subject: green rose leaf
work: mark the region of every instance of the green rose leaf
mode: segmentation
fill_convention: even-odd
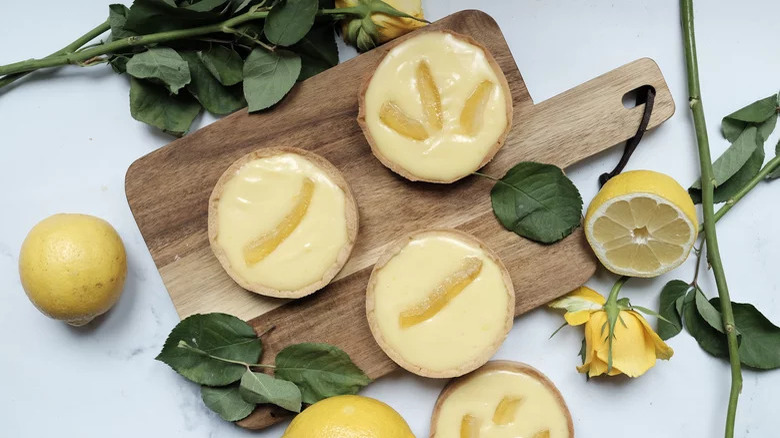
[[[494,213],[503,226],[519,235],[541,243],[554,243],[569,235],[581,223],[582,199],[577,189],[558,167],[552,165],[530,162],[521,162],[508,171],[504,177],[497,181],[491,191],[491,197]]]
[[[135,55],[128,62],[126,66],[127,73],[136,78],[141,79],[153,79],[158,80],[166,85],[171,93],[176,93],[183,87],[191,81],[190,72],[187,62],[174,50],[166,47],[156,47]]]
[[[189,91],[193,94],[206,110],[214,114],[221,115],[228,114],[246,106],[241,86],[226,87],[221,84],[207,69],[195,51],[181,52],[181,56],[185,59],[189,66],[191,78],[191,83],[187,86]]]
[[[765,121],[757,125],[758,131],[757,136],[759,140],[760,146],[767,140],[774,130],[777,124],[778,118],[778,114],[776,113],[771,116]]]
[[[728,350],[726,336],[722,333],[712,327],[700,314],[696,305],[696,290],[690,290],[685,298],[683,307],[684,323],[686,329],[694,338],[703,350],[716,357],[728,357]]]
[[[777,109],[777,102],[778,96],[776,94],[754,102],[747,106],[723,118],[725,119],[753,123],[760,123],[765,121],[772,115],[776,113]]]
[[[241,378],[240,389],[241,396],[246,402],[259,404],[268,403],[274,404],[292,412],[300,412],[302,407],[301,392],[297,386],[293,383],[288,381],[278,379],[263,373],[254,372],[247,370]]]
[[[723,118],[721,126],[721,130],[723,135],[728,141],[733,143],[742,133],[748,125],[747,123],[727,118]]]
[[[130,110],[132,117],[139,121],[149,124],[173,135],[180,136],[187,132],[195,119],[200,112],[202,107],[193,97],[185,93],[178,95],[171,95],[164,87],[142,80],[131,78],[130,85]]]
[[[130,57],[123,55],[111,55],[108,61],[112,68],[115,72],[121,74],[126,72],[126,66],[130,59]]]
[[[201,11],[180,7],[172,0],[134,0],[132,5],[129,9],[125,29],[140,35],[196,27],[222,21],[226,18],[220,12],[208,11]]]
[[[222,85],[231,86],[240,83],[243,79],[243,61],[239,54],[234,50],[225,46],[220,45],[216,45],[205,51],[197,52],[202,62],[208,70]]]
[[[261,354],[262,344],[251,326],[236,317],[220,313],[193,315],[181,321],[171,332],[156,360],[162,361],[186,378],[201,385],[218,386],[226,385],[238,381],[246,370],[245,366],[216,359],[214,357],[252,364],[256,363]]]
[[[339,59],[335,33],[331,23],[315,26],[307,35],[291,48],[293,50],[300,55],[302,63],[301,70],[298,79],[300,81],[307,79],[338,64]]]
[[[344,351],[332,345],[317,343],[304,343],[289,346],[280,351],[276,357],[275,364],[275,376],[294,383],[300,388],[304,402],[310,404],[332,396],[348,394],[355,394],[371,381],[360,368],[355,365]]]
[[[662,290],[660,296],[659,314],[668,321],[658,318],[658,328],[657,333],[662,340],[667,340],[677,335],[682,329],[682,314],[680,310],[686,294],[690,287],[688,284],[680,280],[672,280],[665,285]]]
[[[250,4],[259,2],[261,0],[231,0],[231,2],[233,6],[233,12],[236,13],[241,11],[249,6]]]
[[[778,167],[767,176],[767,179],[773,179],[780,178],[780,167]],[[776,144],[775,152],[776,156],[780,156],[780,141],[779,139],[777,146]]]
[[[244,81],[243,88],[250,112],[266,109],[280,101],[291,90],[299,75],[301,68],[301,58],[296,54],[286,50],[278,50],[270,52],[262,48],[255,48],[246,59],[243,71]]]
[[[281,0],[274,5],[267,17],[265,23],[264,32],[267,39],[274,44],[284,46],[290,46],[301,40],[309,31],[313,26],[315,17],[318,9],[318,0]]]
[[[766,370],[780,368],[780,327],[776,326],[751,304],[736,303],[732,302],[735,324],[740,336],[739,353],[740,359],[743,364],[754,368]],[[716,309],[720,309],[720,301],[717,297],[709,301]]]
[[[746,163],[756,149],[758,144],[756,137],[757,135],[757,129],[751,126],[743,131],[727,150],[713,163],[713,169],[716,188],[721,185],[739,171]],[[698,180],[690,188],[700,190],[702,181]]]
[[[723,334],[725,334],[722,321],[722,316],[719,310],[714,307],[707,299],[701,291],[702,290],[697,289],[695,295],[695,303],[698,314],[714,329]]]
[[[205,405],[220,416],[224,421],[238,421],[248,416],[255,409],[255,404],[247,402],[241,397],[239,386],[237,383],[226,387],[217,387],[201,386],[201,396]]]
[[[119,4],[111,4],[109,7],[109,21],[111,32],[110,40],[112,41],[136,35],[135,33],[125,29],[125,26],[129,10],[125,5]]]
[[[230,0],[201,0],[199,1],[194,1],[189,4],[185,5],[180,5],[179,7],[189,10],[201,12],[215,11],[216,12],[223,12],[230,2]]]

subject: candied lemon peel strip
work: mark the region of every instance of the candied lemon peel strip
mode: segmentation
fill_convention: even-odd
[[[483,124],[484,114],[489,98],[494,86],[492,82],[488,80],[484,80],[479,84],[465,102],[460,118],[460,123],[463,130],[466,134],[472,136],[477,134],[480,130]]]
[[[463,416],[461,423],[460,434],[460,438],[479,438],[480,421],[475,417],[468,414]]]
[[[532,438],[550,438],[550,431],[546,429],[545,429],[534,434]]]
[[[284,240],[288,238],[299,225],[306,213],[310,205],[315,187],[314,181],[310,178],[306,177],[303,182],[302,188],[296,196],[297,200],[291,211],[287,214],[277,226],[268,232],[248,243],[243,250],[244,259],[248,266],[255,265],[264,259],[274,251]]]
[[[402,328],[407,328],[432,318],[479,276],[483,266],[483,261],[477,257],[469,256],[464,259],[458,270],[451,274],[443,280],[425,300],[402,312],[399,316],[399,323]]]
[[[406,114],[398,105],[391,101],[386,101],[380,109],[380,120],[386,125],[395,131],[402,135],[413,139],[422,141],[428,138],[428,134],[422,123]]]
[[[418,65],[416,72],[416,78],[418,91],[420,96],[427,123],[430,127],[437,131],[442,129],[443,125],[442,107],[440,94],[433,77],[429,64],[423,60]]]
[[[519,397],[514,397],[504,396],[497,406],[493,416],[493,422],[498,425],[506,425],[515,421],[517,410],[523,401],[523,399]]]

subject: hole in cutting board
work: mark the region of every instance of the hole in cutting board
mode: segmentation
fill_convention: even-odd
[[[642,104],[646,103],[647,91],[650,90],[655,91],[654,87],[650,85],[644,85],[629,91],[622,96],[622,102],[623,106],[627,109],[631,109]]]

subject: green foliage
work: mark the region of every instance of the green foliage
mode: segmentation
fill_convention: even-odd
[[[250,12],[267,12],[267,16],[224,28],[213,34],[185,36],[172,43],[141,45],[134,44],[120,52],[109,54],[107,60],[115,72],[125,73],[148,82],[132,81],[131,112],[136,119],[179,137],[187,132],[202,107],[214,115],[228,114],[248,105],[251,112],[267,109],[281,100],[299,80],[304,80],[338,64],[338,56],[333,21],[328,15],[316,20],[318,10],[333,8],[333,1],[301,0],[286,0],[267,2],[259,0],[135,0],[129,8],[121,4],[109,5],[110,41],[162,32],[186,32],[195,27],[214,25]],[[172,96],[164,94],[159,84],[165,85]],[[289,48],[271,50],[274,45]]]
[[[275,378],[263,373],[254,372],[247,370],[241,378],[240,389],[241,397],[247,402],[259,404],[268,403],[276,405],[293,412],[300,412],[302,405],[301,392],[297,386],[291,382]]]
[[[309,31],[313,26],[315,17],[318,9],[318,0],[281,0],[274,5],[267,18],[264,29],[264,34],[270,43],[283,46],[290,46],[301,40]]]
[[[301,390],[303,397],[303,402],[310,404],[332,396],[356,393],[372,381],[351,360],[345,352],[336,347],[327,344],[315,343],[303,343],[289,346],[280,351],[276,357],[275,366],[275,376],[295,383]]]
[[[767,176],[767,179],[773,179],[780,178],[780,167],[778,167],[772,172]],[[777,144],[775,149],[775,153],[777,157],[780,157],[780,139]]]
[[[187,62],[173,49],[165,47],[157,47],[136,55],[131,58],[126,65],[126,72],[137,79],[150,79],[155,82],[159,82],[165,85],[171,93],[176,94],[183,87],[191,81],[190,72]]]
[[[665,285],[662,290],[660,296],[659,314],[666,320],[659,319],[657,333],[661,339],[667,340],[677,335],[682,329],[682,307],[685,296],[690,287],[688,284],[680,280],[672,280]]]
[[[690,335],[694,337],[702,349],[711,354],[717,357],[728,357],[728,352],[727,343],[725,335],[714,328],[701,316],[697,307],[696,293],[701,294],[701,291],[692,289],[688,293],[685,298],[683,309],[684,321],[685,326]]]
[[[241,396],[238,383],[223,387],[217,387],[201,386],[201,396],[204,404],[226,421],[238,421],[248,416],[255,409],[255,404],[245,401]]]
[[[165,363],[186,378],[201,385],[218,386],[226,385],[240,380],[247,367],[240,364],[226,362],[220,358],[252,364],[257,363],[262,351],[262,344],[251,326],[234,316],[219,313],[193,315],[183,320],[173,329],[165,343],[163,349],[156,359]]]
[[[136,35],[135,33],[127,30],[125,27],[129,10],[125,5],[118,4],[109,5],[109,21],[111,32],[111,41]]]
[[[239,54],[232,48],[221,45],[214,45],[208,49],[198,53],[200,59],[207,69],[222,85],[229,86],[235,85],[239,83],[243,80],[243,60]]]
[[[228,114],[244,107],[246,103],[243,96],[243,92],[240,86],[224,87],[209,71],[204,64],[199,54],[193,51],[187,51],[180,54],[188,64],[191,77],[191,83],[187,86],[189,91],[200,103],[205,109],[214,114],[221,115]]]
[[[721,128],[724,137],[733,144],[713,163],[713,170],[715,179],[714,202],[719,203],[728,201],[750,182],[760,171],[764,163],[765,157],[764,144],[775,128],[777,123],[780,100],[780,95],[776,94],[755,102],[723,118]],[[701,183],[699,179],[688,190],[695,203],[701,203]]]
[[[707,299],[700,289],[695,289],[681,280],[672,280],[665,285],[661,293],[661,302],[659,314],[671,323],[659,320],[658,325],[658,335],[665,340],[675,336],[680,330],[680,325],[683,320],[685,328],[694,338],[703,350],[717,357],[728,358],[728,347],[720,307],[720,298]],[[780,329],[771,322],[752,305],[732,302],[734,317],[735,331],[738,337],[739,345],[738,351],[741,362],[747,366],[764,370],[780,368]]]
[[[493,210],[500,223],[507,229],[519,235],[541,243],[554,243],[569,235],[580,225],[582,208],[582,199],[579,192],[572,182],[565,176],[561,169],[553,165],[531,162],[521,162],[509,170],[504,177],[497,181],[491,191],[491,197]]]
[[[307,79],[338,64],[338,52],[333,25],[329,23],[325,23],[321,25],[316,25],[296,44],[291,49],[300,55],[301,59],[301,70],[298,79],[300,81]]]
[[[758,369],[768,370],[780,368],[780,327],[776,326],[770,321],[751,304],[738,303],[732,302],[735,323],[740,337],[739,351],[740,359],[744,365]],[[720,301],[717,297],[709,300],[715,309],[720,309]]]
[[[244,94],[248,103],[248,110],[252,112],[266,109],[280,101],[289,91],[295,83],[301,70],[301,59],[299,55],[288,50],[278,50],[271,52],[261,48],[255,48],[245,61],[243,73],[244,79]]]
[[[200,104],[191,96],[185,93],[178,95],[172,95],[162,86],[138,79],[131,78],[130,85],[130,110],[132,117],[139,121],[149,124],[175,136],[180,136],[188,131],[192,123],[201,110]]]
[[[226,421],[237,421],[249,415],[257,404],[273,404],[294,412],[300,412],[303,403],[312,403],[331,396],[355,393],[371,381],[351,360],[345,352],[331,344],[307,343],[291,345],[279,352],[273,365],[257,364],[262,352],[262,345],[253,328],[239,319],[229,315],[218,313],[192,315],[182,321],[173,329],[157,359],[167,364],[186,378],[202,385],[201,393],[204,403]],[[274,369],[274,376],[254,371],[255,368]],[[186,56],[198,59],[193,53]]]
[[[125,29],[140,35],[185,29],[219,22],[229,17],[228,10],[218,8],[207,10],[202,6],[198,6],[199,2],[192,4],[183,4],[179,5],[173,0],[135,0],[127,13]],[[227,0],[223,0],[221,4],[225,4]],[[204,6],[209,5],[204,2]]]

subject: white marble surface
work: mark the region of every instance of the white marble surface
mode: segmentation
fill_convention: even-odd
[[[83,71],[75,67],[39,74],[0,95],[0,307],[0,436],[126,437],[157,436],[195,437],[280,436],[284,426],[253,434],[221,421],[202,405],[197,387],[153,359],[178,319],[126,203],[123,187],[125,171],[131,162],[171,140],[131,119],[127,107],[128,82],[103,66]],[[660,128],[648,134],[628,167],[662,170],[686,185],[696,177],[698,169],[687,99],[677,1],[671,0],[463,1],[427,0],[426,15],[433,20],[462,9],[480,8],[493,15],[501,26],[533,98],[538,102],[631,60],[648,55],[658,62],[674,95],[678,112]],[[707,356],[685,332],[669,342],[676,354],[635,381],[622,378],[586,380],[575,371],[582,332],[567,328],[552,340],[547,337],[563,321],[559,315],[540,309],[519,319],[497,357],[526,361],[544,371],[557,383],[571,407],[578,436],[713,437],[722,435],[729,381],[728,364]],[[123,297],[111,313],[87,328],[75,329],[40,315],[25,297],[17,276],[18,249],[27,231],[41,218],[57,212],[83,212],[106,218],[119,230],[128,250],[130,271]],[[777,91],[780,86],[780,59],[778,53],[780,1],[751,0],[740,10],[733,1],[697,1],[697,22],[702,85],[713,150],[716,155],[727,146],[718,133],[719,118],[740,106]],[[780,182],[761,185],[719,224],[723,257],[734,300],[754,302],[771,320],[780,323],[777,271],[779,255]],[[2,0],[0,19],[0,64],[49,53],[106,18],[107,2],[93,0],[21,2]],[[400,373],[371,385],[362,393],[383,400],[401,412],[419,437],[427,436],[430,411],[443,383]],[[737,437],[772,437],[780,430],[776,393],[780,385],[780,372],[747,371],[739,411]],[[587,201],[595,194],[597,176],[614,165],[621,151],[614,149],[568,170]],[[632,280],[626,288],[634,303],[654,307],[662,285],[671,278],[691,278],[693,260],[675,272],[652,280]],[[606,292],[613,278],[602,271],[588,283]],[[705,274],[704,289],[714,296],[714,282]],[[777,142],[778,133],[771,137],[768,154]],[[198,126],[214,121],[205,116]]]

